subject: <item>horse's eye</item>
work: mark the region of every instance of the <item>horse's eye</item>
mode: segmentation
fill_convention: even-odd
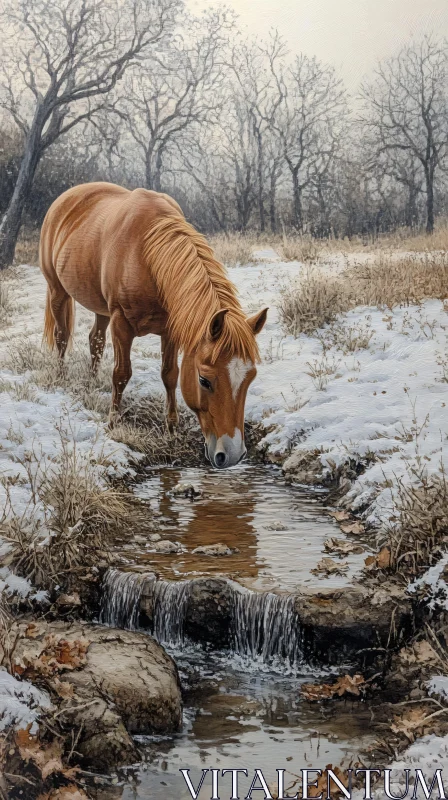
[[[213,389],[212,388],[211,382],[203,376],[199,375],[199,382],[201,386],[209,390]]]

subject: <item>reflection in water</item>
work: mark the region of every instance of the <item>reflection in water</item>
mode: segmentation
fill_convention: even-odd
[[[180,667],[186,670],[185,725],[182,734],[162,741],[147,741],[145,748],[146,763],[133,775],[123,792],[122,800],[157,800],[168,797],[180,800],[190,800],[190,795],[178,769],[189,766],[195,785],[199,780],[202,768],[247,768],[250,773],[259,767],[271,783],[276,779],[276,768],[287,769],[289,783],[301,768],[323,766],[330,763],[345,766],[373,741],[375,733],[370,711],[357,705],[355,715],[349,703],[341,703],[338,716],[330,716],[323,706],[303,702],[300,697],[300,684],[305,680],[316,679],[315,675],[292,679],[256,674],[249,669],[244,672],[218,656],[210,656],[205,664],[196,665],[194,656],[180,658]],[[200,800],[211,798],[211,782],[209,778],[198,796]],[[230,797],[230,786],[223,777],[220,794],[221,798]],[[240,797],[246,796],[250,783],[242,776]]]
[[[310,573],[325,553],[324,543],[330,536],[344,537],[339,528],[326,513],[319,493],[307,491],[286,484],[279,470],[262,466],[242,465],[223,472],[204,469],[179,470],[164,468],[151,470],[149,479],[138,487],[138,494],[148,500],[157,517],[162,537],[182,544],[182,553],[168,555],[152,552],[150,544],[126,550],[126,557],[131,563],[155,570],[162,577],[168,579],[201,575],[223,574],[251,588],[270,590],[275,589],[292,590],[308,585],[315,585],[318,578]],[[346,585],[363,565],[365,554],[352,554],[343,558],[349,568],[347,573],[322,579],[322,589]],[[230,556],[216,558],[192,553],[196,547],[223,543],[238,552]],[[201,489],[203,495],[195,501],[182,497],[173,497],[172,490],[178,482],[192,483]]]

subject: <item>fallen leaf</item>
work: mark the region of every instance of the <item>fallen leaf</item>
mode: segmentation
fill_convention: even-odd
[[[427,640],[422,640],[400,650],[398,656],[401,663],[410,665],[417,664],[435,664],[440,662],[440,658],[435,650]]]
[[[334,767],[330,764],[327,764],[321,775],[317,777],[317,786],[308,786],[307,795],[310,798],[316,798],[323,794],[323,798],[327,796],[328,777],[328,771],[331,770],[344,786],[347,782],[347,775],[338,767]],[[339,797],[343,794],[336,784],[332,781],[331,797]]]
[[[391,552],[389,547],[383,547],[377,555],[376,557],[377,565],[379,569],[389,569],[391,562]]]
[[[359,534],[365,532],[365,527],[362,523],[358,521],[354,521],[340,526],[343,533],[348,534]]]
[[[328,557],[324,557],[318,563],[315,568],[310,571],[314,574],[323,574],[327,575],[336,574],[342,574],[348,570],[348,564],[345,562],[337,562],[332,559]]]
[[[53,790],[51,793],[40,794],[36,800],[88,800],[88,797],[82,789],[73,784]]]
[[[74,693],[74,685],[67,681],[62,681],[55,677],[51,684],[52,688],[57,692],[58,696],[64,699],[69,699],[73,697]]]
[[[406,710],[402,715],[395,717],[391,725],[392,732],[404,734],[411,742],[418,736],[422,735],[425,728],[425,722],[428,715],[428,711],[426,707],[413,707],[413,708]]]
[[[28,638],[36,638],[40,633],[40,629],[39,627],[36,623],[32,622],[28,624],[28,625],[25,632],[25,637]]]
[[[350,513],[344,510],[337,510],[339,511],[329,512],[329,515],[337,521],[340,522],[350,519],[351,517]]]
[[[352,553],[360,553],[364,552],[365,548],[357,543],[348,541],[344,539],[339,539],[335,537],[331,537],[325,541],[324,545],[326,552],[332,552],[336,551],[342,554],[346,555]]]
[[[360,690],[366,683],[364,678],[360,673],[353,676],[347,675],[339,677],[335,683],[331,684],[304,684],[301,688],[301,694],[308,700],[313,701],[317,701],[325,699],[330,699],[337,696],[341,697],[346,694],[351,694],[355,696],[360,696]]]
[[[29,729],[21,729],[16,734],[15,738],[18,749],[21,756],[24,761],[33,761],[41,773],[43,781],[53,773],[63,772],[64,768],[62,762],[62,748],[59,742],[55,740],[48,745],[43,746],[37,737],[30,734]]]

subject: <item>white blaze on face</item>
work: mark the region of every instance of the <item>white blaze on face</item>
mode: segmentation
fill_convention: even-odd
[[[230,361],[227,367],[229,375],[233,398],[236,399],[239,389],[247,374],[253,367],[251,360],[246,362],[237,357],[233,357]]]

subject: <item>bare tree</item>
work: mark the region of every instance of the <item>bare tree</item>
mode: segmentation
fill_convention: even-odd
[[[200,18],[185,14],[178,21],[178,32],[158,59],[153,61],[149,70],[134,70],[127,76],[125,90],[114,104],[113,109],[125,121],[125,126],[140,152],[144,162],[146,187],[158,191],[162,190],[162,172],[168,160],[172,163],[175,159],[175,151],[191,146],[191,139],[198,135],[199,126],[215,124],[218,119],[224,100],[223,84],[225,79],[223,54],[229,32],[234,24],[233,16],[225,9],[212,10]],[[126,135],[122,142],[125,147]]]
[[[448,47],[446,42],[440,42],[426,35],[420,42],[404,47],[397,56],[379,65],[373,81],[364,85],[362,89],[363,108],[362,119],[368,137],[375,143],[378,156],[386,152],[407,155],[407,162],[403,159],[392,159],[403,175],[403,164],[415,161],[419,162],[424,178],[426,197],[426,231],[431,234],[434,229],[434,187],[436,174],[447,154],[448,142]],[[419,183],[413,180],[417,188]]]
[[[287,91],[284,101],[284,113],[278,132],[282,141],[284,158],[291,174],[293,194],[293,219],[295,227],[299,230],[303,230],[303,193],[319,176],[323,177],[327,173],[340,145],[347,111],[346,95],[342,82],[337,76],[333,68],[320,63],[317,59],[302,54],[297,57],[287,76]]]
[[[257,200],[260,230],[264,231],[266,227],[266,219],[265,202],[267,194],[265,184],[269,185],[271,223],[275,229],[275,194],[280,165],[277,129],[279,122],[278,118],[282,102],[286,93],[283,79],[284,61],[287,52],[285,44],[278,32],[274,31],[266,43],[261,44],[242,42],[233,48],[231,62],[236,81],[237,94],[244,102],[247,114],[251,124],[256,150]]]
[[[11,263],[21,223],[24,205],[42,154],[62,135],[84,120],[90,118],[122,77],[127,68],[145,55],[169,31],[173,16],[179,6],[178,0],[11,0],[1,13],[3,43],[1,56],[0,105],[10,114],[23,135],[24,152],[16,184],[7,210],[0,225],[0,269]]]

